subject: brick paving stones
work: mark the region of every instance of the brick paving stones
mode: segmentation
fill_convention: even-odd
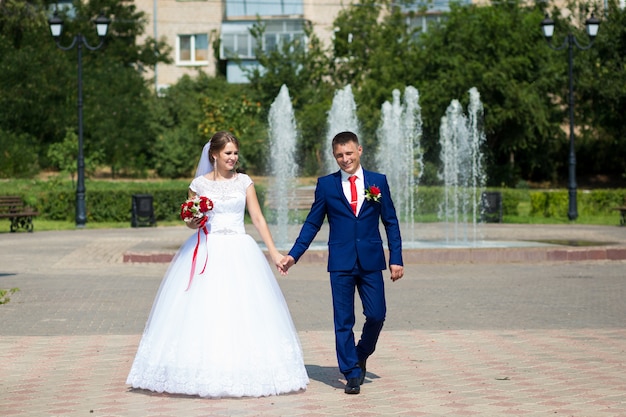
[[[389,313],[377,350],[368,363],[368,374],[359,396],[348,396],[343,393],[343,379],[336,366],[326,265],[318,259],[297,264],[286,279],[278,277],[300,335],[311,383],[305,392],[265,398],[208,399],[131,390],[124,383],[156,290],[168,264],[161,262],[138,263],[124,262],[124,253],[171,253],[190,233],[182,227],[0,234],[0,288],[20,287],[9,303],[0,306],[0,416],[190,417],[203,416],[523,416],[626,417],[626,261],[621,257],[576,256],[563,260],[509,260],[493,255],[488,261],[471,263],[414,261],[406,266],[405,279],[387,286]],[[488,225],[491,238],[526,240],[550,235],[567,239],[610,241],[615,251],[626,249],[626,228],[570,226],[563,227]],[[605,246],[576,249],[590,255],[605,250]],[[431,226],[424,226],[424,233],[435,234]],[[532,249],[548,251],[551,246]]]

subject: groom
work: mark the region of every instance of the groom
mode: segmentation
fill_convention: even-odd
[[[285,272],[298,261],[314,239],[326,216],[329,223],[328,259],[333,305],[336,347],[339,368],[347,380],[344,393],[358,395],[366,374],[366,361],[374,351],[386,314],[386,308],[382,270],[386,269],[386,261],[379,226],[381,219],[385,228],[389,250],[389,265],[392,282],[403,277],[402,246],[399,225],[386,177],[381,174],[364,170],[359,162],[362,151],[357,135],[351,132],[341,132],[334,137],[332,142],[333,154],[341,170],[318,179],[314,202],[292,249],[281,261]],[[365,319],[360,340],[356,345],[353,330],[355,322],[355,287],[359,294],[363,307]]]

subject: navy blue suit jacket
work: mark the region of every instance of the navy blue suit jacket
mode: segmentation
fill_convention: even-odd
[[[324,218],[328,218],[329,225],[328,258],[328,271],[341,271],[352,270],[358,260],[364,270],[373,271],[386,269],[385,256],[379,226],[381,220],[386,232],[389,251],[389,264],[403,265],[401,236],[397,217],[390,193],[389,186],[385,175],[369,171],[363,170],[365,188],[376,185],[381,191],[382,196],[378,202],[364,200],[358,216],[354,215],[342,189],[340,171],[318,178],[314,201],[297,239],[289,254],[297,261],[308,248],[323,224]]]

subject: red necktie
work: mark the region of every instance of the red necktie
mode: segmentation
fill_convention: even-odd
[[[348,178],[350,182],[350,186],[351,196],[350,204],[355,215],[357,214],[357,204],[358,200],[357,193],[356,185],[355,183],[357,179],[357,176],[353,175]]]

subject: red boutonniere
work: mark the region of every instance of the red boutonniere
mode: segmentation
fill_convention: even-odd
[[[365,199],[369,201],[378,202],[380,202],[382,195],[379,187],[373,185],[365,189]]]
[[[204,196],[196,196],[195,198],[189,199],[184,202],[181,206],[181,211],[180,215],[182,219],[186,222],[190,222],[193,218],[203,218],[203,226],[207,220],[206,213],[213,209],[213,202],[208,198]]]

